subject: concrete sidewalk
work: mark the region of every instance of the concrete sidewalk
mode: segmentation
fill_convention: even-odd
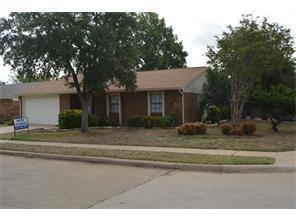
[[[296,151],[282,152],[267,152],[247,151],[225,150],[197,149],[184,148],[162,147],[127,146],[111,145],[82,144],[66,143],[22,141],[0,140],[0,145],[6,143],[26,145],[53,146],[71,148],[71,147],[82,148],[107,149],[132,150],[142,151],[161,152],[187,153],[196,154],[223,155],[245,156],[258,157],[274,157],[276,160],[274,165],[215,165],[193,164],[170,163],[153,161],[133,160],[98,157],[76,156],[36,153],[17,151],[0,150],[2,154],[31,157],[36,157],[50,159],[70,160],[77,161],[90,162],[108,164],[131,166],[162,168],[183,170],[215,172],[259,172],[296,172]]]
[[[136,151],[134,150],[140,151],[163,152],[187,153],[194,154],[198,154],[221,155],[225,155],[242,156],[265,157],[271,157],[276,158],[278,154],[277,152],[270,152],[248,151],[226,150],[204,149],[185,148],[163,147],[157,147],[135,146],[113,145],[84,144],[68,143],[49,142],[29,141],[22,141],[4,140],[0,140],[0,144],[3,143],[11,143],[15,144],[34,145],[49,146],[66,147],[87,148],[108,149],[114,149],[125,150]]]

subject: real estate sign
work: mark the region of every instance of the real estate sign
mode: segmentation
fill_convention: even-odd
[[[14,133],[16,137],[16,131],[19,130],[28,129],[28,133],[29,132],[29,128],[28,119],[27,117],[22,117],[24,118],[15,118],[14,121]]]

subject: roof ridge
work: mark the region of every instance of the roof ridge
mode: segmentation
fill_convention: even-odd
[[[207,66],[197,66],[193,67],[187,67],[179,68],[165,69],[148,70],[138,71],[136,71],[136,73],[145,72],[163,71],[167,70],[166,71],[176,70],[183,69],[187,69],[202,68],[207,68]]]

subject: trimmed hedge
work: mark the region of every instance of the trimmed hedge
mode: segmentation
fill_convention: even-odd
[[[67,129],[80,128],[81,126],[82,111],[78,109],[68,109],[59,114],[58,120],[59,124],[59,127],[62,129]],[[98,124],[98,118],[95,116],[91,114],[89,114],[88,118],[89,126],[97,126]]]
[[[176,126],[176,122],[177,122],[175,115],[170,114],[164,117],[158,116],[136,116],[128,118],[128,126],[131,127],[142,127],[146,128],[161,127],[171,127]]]
[[[254,136],[256,131],[256,123],[253,121],[242,121],[240,125],[240,127],[233,127],[231,123],[227,123],[221,124],[221,130],[223,134],[227,135],[231,135],[244,136],[242,135],[250,136]]]
[[[118,118],[105,117],[101,117],[100,119],[99,117],[98,124],[100,126],[117,126],[119,125],[119,121]]]
[[[244,135],[253,136],[255,135],[256,129],[256,123],[253,121],[243,121],[243,123],[242,121],[240,125],[241,131],[242,131]]]
[[[222,125],[221,123],[221,127],[220,125],[222,133],[226,135],[230,135],[232,133],[233,129],[233,127],[231,123],[223,123]]]
[[[189,135],[202,134],[206,134],[207,126],[203,123],[196,122],[194,123],[185,123],[176,129],[179,134],[185,135]]]

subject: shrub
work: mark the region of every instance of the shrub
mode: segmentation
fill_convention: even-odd
[[[99,117],[98,124],[100,126],[118,126],[119,124],[119,120],[117,118],[107,117],[101,117],[100,119]]]
[[[221,110],[220,114],[220,119],[223,120],[227,120],[231,119],[231,113],[229,108],[223,107],[219,109]]]
[[[172,127],[176,125],[177,119],[176,121],[176,116],[172,114],[170,114],[164,117],[160,116],[136,116],[128,118],[128,126],[131,127],[142,127],[146,128],[161,127]]]
[[[62,129],[70,129],[82,127],[81,126],[82,111],[78,109],[68,109],[59,114],[58,118],[59,126]],[[91,114],[89,114],[88,118],[88,122],[89,126],[96,126],[98,125],[98,121],[97,117]]]
[[[59,127],[63,129],[79,128],[81,125],[81,110],[75,109],[68,109],[70,110],[66,110],[59,114],[58,120],[59,122]]]
[[[243,134],[242,128],[238,127],[234,127],[236,128],[233,128],[232,134],[235,135],[240,136],[244,135]]]
[[[88,122],[90,127],[98,126],[98,118],[94,115],[93,114],[89,114],[88,118]]]
[[[207,129],[206,125],[202,123],[196,122],[198,123],[186,123],[177,128],[177,130],[179,134],[188,135],[201,134],[205,134]]]
[[[164,127],[165,121],[165,119],[163,117],[159,116],[144,116],[143,119],[143,127],[146,128],[160,127]]]
[[[256,131],[256,123],[253,121],[245,121],[241,122],[241,130],[243,133],[244,134],[250,136],[254,136]]]
[[[199,122],[195,123],[196,125],[196,134],[206,134],[207,128],[207,127],[204,123],[200,123]]]
[[[220,126],[221,128],[222,133],[226,135],[230,135],[231,134],[233,129],[232,124],[228,123],[225,123]]]
[[[175,114],[168,114],[168,115],[162,118],[162,127],[173,127],[177,125],[177,115]]]
[[[143,127],[143,116],[135,116],[133,117],[129,117],[128,120],[128,126],[131,127]]]
[[[220,119],[221,112],[220,108],[216,107],[214,108],[213,108],[209,110],[207,120],[211,122],[212,123],[219,123]]]

